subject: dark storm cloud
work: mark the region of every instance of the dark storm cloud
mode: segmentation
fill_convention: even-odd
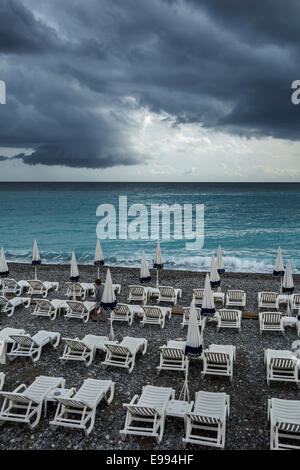
[[[29,164],[63,165],[71,167],[103,168],[121,164],[128,165],[142,161],[145,156],[137,154],[131,149],[128,134],[133,131],[129,111],[135,107],[144,106],[155,112],[164,111],[172,115],[172,125],[194,122],[209,128],[239,135],[261,137],[268,136],[299,140],[300,107],[291,104],[291,82],[299,78],[300,29],[298,25],[300,6],[297,0],[276,1],[270,0],[219,0],[152,0],[132,0],[44,1],[30,0],[26,1],[2,0],[0,10],[0,77],[7,83],[7,104],[0,107],[0,147],[33,148],[31,155],[16,152],[14,159],[22,159]],[[123,99],[129,95],[136,99],[136,106]]]

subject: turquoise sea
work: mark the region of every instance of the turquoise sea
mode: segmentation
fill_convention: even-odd
[[[128,206],[137,203],[144,204],[150,211],[150,204],[194,204],[204,204],[204,245],[201,250],[190,251],[185,248],[186,240],[174,240],[172,236],[173,224],[171,216],[171,240],[161,240],[161,247],[165,268],[206,271],[209,267],[212,252],[216,253],[219,244],[221,244],[226,271],[247,272],[272,272],[276,256],[278,245],[282,247],[284,262],[290,259],[294,273],[300,272],[300,183],[282,184],[248,183],[63,183],[0,183],[0,246],[4,247],[7,261],[31,262],[32,242],[36,238],[43,263],[70,263],[72,249],[74,250],[79,264],[92,264],[97,237],[96,228],[100,218],[96,216],[97,207],[101,204],[113,204],[118,214],[119,196],[127,196]],[[117,224],[117,238],[101,240],[106,265],[139,266],[143,249],[151,267],[156,249],[156,241],[150,239],[146,240],[119,240]]]

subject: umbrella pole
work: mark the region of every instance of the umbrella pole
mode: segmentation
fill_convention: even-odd
[[[181,400],[183,397],[183,401],[190,401],[189,395],[188,380],[188,375],[189,359],[187,359],[187,363],[185,373],[185,378],[183,386],[179,396],[179,400]]]
[[[157,271],[156,282],[156,287],[158,288],[159,287],[158,274],[158,269],[155,271]]]
[[[35,280],[37,280],[37,267],[35,264]]]
[[[100,276],[100,269],[98,264],[98,280]]]
[[[290,306],[290,295],[286,296],[288,297],[287,300],[287,310],[286,312],[289,317],[291,315]]]
[[[113,322],[114,321],[110,320],[110,330],[109,337],[109,341],[113,341],[114,339],[113,323]]]

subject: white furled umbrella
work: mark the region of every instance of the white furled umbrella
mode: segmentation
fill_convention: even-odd
[[[36,240],[35,239],[33,244],[32,259],[32,265],[36,266],[35,267],[35,278],[37,281],[37,266],[41,264],[41,262],[38,248]]]
[[[222,257],[222,252],[221,245],[219,245],[217,253],[217,269],[219,274],[223,274],[225,271],[225,270]]]
[[[148,282],[151,280],[151,276],[149,270],[147,261],[145,255],[144,250],[142,253],[141,263],[140,274],[140,279],[141,283]]]
[[[291,265],[290,260],[288,260],[282,283],[282,293],[288,295],[287,308],[287,315],[290,315],[290,294],[292,294],[294,290],[294,285],[293,281]]]
[[[114,309],[117,305],[115,294],[113,287],[112,279],[111,277],[110,270],[108,267],[107,271],[105,284],[101,302],[101,306],[104,310],[109,312]],[[109,340],[112,341],[114,340],[113,324],[112,320],[110,323],[110,327]]]
[[[281,283],[280,290],[280,294],[282,291],[282,280],[285,272],[284,270],[284,266],[282,256],[282,252],[280,247],[278,247],[278,251],[274,268],[273,273],[274,276],[279,277],[280,277]]]
[[[212,254],[211,262],[210,279],[210,284],[212,288],[214,288],[219,287],[221,282],[220,278],[215,261],[214,254]]]
[[[104,265],[104,259],[103,254],[100,243],[100,241],[98,238],[96,245],[94,261],[94,265],[98,267],[98,279],[99,277],[99,267],[100,265]]]
[[[205,280],[205,284],[203,296],[203,300],[201,310],[201,315],[203,316],[210,315],[214,314],[216,310],[215,307],[213,295],[211,288],[210,281],[208,273],[207,272]]]
[[[200,332],[197,317],[195,305],[195,301],[193,301],[190,307],[189,318],[185,351],[188,361],[186,369],[185,378],[184,384],[180,394],[180,399],[189,401],[188,376],[189,358],[198,358],[202,355],[203,349],[203,337]]]
[[[70,281],[74,282],[78,282],[80,277],[79,275],[78,266],[77,268],[77,263],[74,251],[72,253],[71,264]]]
[[[155,258],[153,266],[157,271],[156,282],[156,286],[158,289],[159,285],[158,276],[158,271],[159,269],[163,269],[163,262],[160,247],[160,243],[161,242],[157,241],[157,245]]]
[[[8,277],[9,273],[9,270],[6,262],[4,249],[2,246],[1,250],[0,259],[0,277],[3,278]]]

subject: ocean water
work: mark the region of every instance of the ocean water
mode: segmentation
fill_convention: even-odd
[[[135,203],[144,204],[149,211],[151,204],[192,204],[194,209],[196,204],[204,204],[204,244],[202,249],[193,251],[186,249],[186,239],[179,240],[173,238],[173,220],[171,216],[171,240],[161,240],[161,249],[165,268],[205,271],[209,270],[211,254],[217,252],[218,245],[221,244],[226,272],[272,272],[276,256],[278,245],[282,248],[284,261],[291,260],[293,272],[300,274],[300,184],[210,183],[0,183],[0,246],[4,247],[7,261],[22,262],[31,262],[32,242],[36,238],[43,263],[70,263],[72,249],[75,251],[77,262],[81,264],[93,264],[94,254],[97,238],[96,227],[101,218],[95,214],[99,204],[112,204],[116,209],[117,239],[102,239],[101,244],[106,264],[128,266],[140,266],[141,254],[144,249],[150,267],[152,267],[157,242],[151,239],[145,240],[119,239],[118,212],[119,196],[127,196],[128,207]],[[149,235],[152,221],[149,216]],[[195,224],[195,208],[192,215]],[[129,217],[128,222],[134,219]]]

